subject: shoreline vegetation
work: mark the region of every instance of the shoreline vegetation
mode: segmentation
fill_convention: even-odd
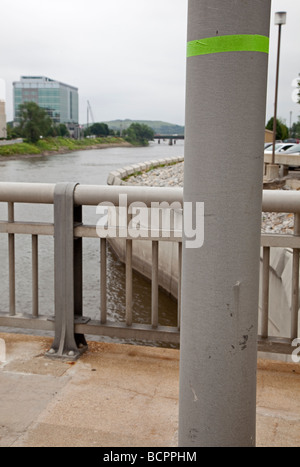
[[[31,157],[39,157],[60,154],[66,154],[81,150],[104,149],[114,147],[133,147],[134,145],[119,137],[101,137],[93,139],[74,140],[70,138],[58,137],[51,137],[42,139],[36,143],[29,143],[25,142],[4,146],[0,146],[0,160],[5,159],[15,159]]]
[[[84,139],[75,140],[71,139],[67,125],[63,124],[57,125],[50,117],[45,109],[40,107],[35,102],[27,101],[19,106],[18,113],[18,127],[13,127],[9,123],[7,129],[7,133],[10,139],[22,137],[25,142],[8,145],[0,146],[0,158],[13,158],[41,156],[46,156],[56,154],[65,154],[80,150],[91,149],[99,149],[120,146],[124,147],[139,146],[148,146],[150,140],[154,139],[155,133],[153,129],[144,124],[132,123],[129,128],[125,130],[118,135],[104,123],[95,123],[84,130],[80,129],[78,134],[85,135]]]

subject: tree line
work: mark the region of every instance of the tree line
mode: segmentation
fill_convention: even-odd
[[[8,139],[12,139],[21,137],[32,143],[37,143],[41,137],[55,137],[57,136],[66,137],[70,136],[67,126],[64,124],[55,124],[46,111],[33,102],[27,102],[20,105],[18,111],[19,125],[15,127],[9,124],[7,127],[7,131]]]
[[[298,118],[298,122],[293,124],[291,128],[289,129],[285,123],[280,119],[277,119],[277,123],[276,140],[280,140],[283,141],[289,138],[291,138],[300,139],[300,115]],[[266,126],[266,129],[273,131],[273,127],[274,119],[273,116],[268,122]],[[298,104],[300,104],[300,79],[298,82]]]
[[[71,137],[66,124],[55,124],[48,114],[46,110],[41,108],[35,102],[27,102],[20,105],[18,114],[19,124],[16,128],[8,125],[8,138],[12,139],[20,137],[31,143],[37,143],[41,137]],[[148,145],[149,141],[154,139],[155,133],[151,128],[143,124],[133,123],[130,127],[122,132],[122,136],[130,143],[138,145]],[[84,130],[84,137],[89,137],[93,136],[97,137],[120,136],[120,132],[117,132],[109,128],[107,124],[103,123],[95,123]]]
[[[109,128],[107,124],[103,123],[96,123],[88,127],[85,131],[85,137],[94,136],[98,137],[101,136],[120,136],[132,144],[147,145],[149,141],[153,140],[155,135],[154,130],[147,125],[144,124],[134,123],[131,124],[128,129],[118,130],[120,131],[115,131]]]
[[[281,119],[277,119],[277,123],[276,140],[279,141],[283,141],[289,139],[287,138],[300,139],[300,118],[297,123],[293,123],[292,127],[289,129],[286,125]],[[274,118],[272,117],[267,124],[266,129],[273,131],[273,126]]]
[[[276,140],[280,140],[283,141],[289,138],[300,139],[300,115],[298,118],[298,122],[293,124],[291,128],[289,129],[282,119],[277,119],[276,121],[277,123]],[[265,128],[273,132],[274,117],[272,117],[268,122]],[[298,104],[300,104],[300,80],[299,78],[298,85]]]

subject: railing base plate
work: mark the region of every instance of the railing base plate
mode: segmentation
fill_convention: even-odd
[[[63,352],[56,351],[56,350],[52,348],[44,355],[48,358],[59,360],[64,360],[74,362],[78,360],[88,349],[88,345],[81,347],[74,351],[69,351],[65,353]]]

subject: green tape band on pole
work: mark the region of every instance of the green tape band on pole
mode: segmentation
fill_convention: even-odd
[[[257,35],[228,35],[224,36],[217,36],[188,42],[187,49],[187,57],[228,52],[238,52],[243,51],[260,52],[268,54],[269,52],[269,39],[267,36]]]

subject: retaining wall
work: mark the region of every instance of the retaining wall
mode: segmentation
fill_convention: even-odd
[[[176,299],[178,298],[178,243],[168,242],[159,242],[159,284],[162,289]],[[110,173],[107,181],[108,185],[131,185],[127,178],[137,173],[148,171],[163,165],[172,165],[183,161],[185,157],[176,157],[164,159],[153,160],[130,166],[125,167],[119,170]],[[147,278],[151,280],[152,274],[152,242],[145,240],[138,240],[133,242],[133,269]],[[126,240],[120,239],[109,239],[110,244],[120,260],[125,264],[126,250]]]
[[[292,249],[274,248],[271,249],[270,266],[270,301],[269,334],[273,336],[290,337],[291,296],[292,270]],[[159,255],[159,283],[162,289],[163,289],[177,300],[178,296],[178,244],[169,242],[160,242],[159,246],[160,250]],[[108,184],[113,185],[130,185],[130,181],[125,180],[135,173],[146,171],[164,164],[167,165],[176,162],[182,162],[185,158],[173,158],[146,162],[141,164],[126,167],[117,171],[110,173],[108,179]],[[133,244],[133,268],[145,277],[151,280],[152,272],[152,243],[144,240],[142,241],[136,240]],[[121,261],[125,263],[126,241],[121,239],[110,239],[110,244]],[[260,285],[260,302],[259,311],[261,311],[262,282]],[[261,271],[260,278],[262,278],[262,256],[261,259]]]

